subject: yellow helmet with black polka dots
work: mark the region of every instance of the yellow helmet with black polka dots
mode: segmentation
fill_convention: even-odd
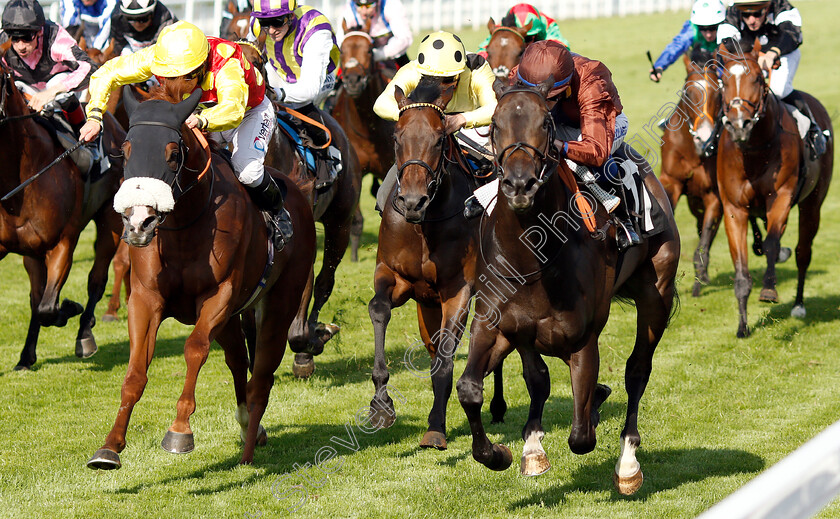
[[[154,56],[151,68],[153,74],[160,77],[175,77],[185,75],[199,67],[206,60],[209,53],[209,42],[203,32],[196,26],[187,22],[180,21],[163,29],[154,47]]]
[[[456,35],[442,30],[428,35],[420,43],[416,60],[421,73],[432,76],[456,76],[466,69],[466,51],[461,39]]]

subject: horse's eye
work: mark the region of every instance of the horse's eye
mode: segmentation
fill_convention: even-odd
[[[168,166],[174,171],[176,171],[180,163],[180,152],[173,152],[167,161]]]

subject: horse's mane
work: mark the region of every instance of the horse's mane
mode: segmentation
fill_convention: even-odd
[[[442,90],[442,83],[445,78],[438,76],[423,76],[409,96],[410,101],[422,103],[432,103],[440,97]]]
[[[516,28],[517,27],[515,13],[509,12],[501,20],[499,25],[507,27]]]
[[[187,79],[179,78],[167,78],[164,82],[151,88],[149,92],[149,99],[163,100],[176,103],[181,101],[185,93],[189,93],[188,87],[190,86]]]
[[[365,32],[364,27],[360,24],[355,24],[357,25],[350,26],[346,28],[345,34],[352,32]]]
[[[752,52],[752,46],[745,45],[739,40],[729,37],[731,38],[725,38],[722,42],[723,47],[725,48],[728,54],[733,55],[746,56]]]

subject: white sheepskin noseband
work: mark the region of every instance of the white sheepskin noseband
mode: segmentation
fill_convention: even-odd
[[[175,203],[170,186],[161,180],[147,177],[133,177],[125,180],[122,184],[115,196],[113,206],[116,212],[122,214],[127,208],[137,206],[149,206],[159,213],[167,213],[172,211]]]

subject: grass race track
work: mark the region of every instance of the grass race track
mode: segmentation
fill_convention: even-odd
[[[370,402],[373,337],[368,311],[379,221],[366,188],[361,201],[366,219],[360,262],[340,265],[336,289],[321,318],[339,323],[343,329],[319,358],[314,376],[305,382],[293,379],[289,353],[278,371],[265,421],[270,443],[257,450],[253,466],[237,467],[241,449],[231,379],[220,348],[214,346],[197,382],[197,410],[192,419],[197,450],[187,455],[170,455],[158,446],[173,417],[186,370],[181,347],[190,329],[170,320],[162,326],[145,394],[133,413],[120,471],[93,472],[84,463],[100,447],[115,418],[128,355],[126,322],[100,323],[94,328],[100,352],[86,361],[73,356],[76,319],[67,328],[42,330],[35,371],[14,372],[28,322],[28,283],[19,257],[8,257],[0,265],[0,507],[1,517],[388,517],[474,518],[478,517],[677,518],[697,516],[840,418],[840,357],[837,347],[840,329],[840,185],[829,192],[806,288],[806,319],[789,318],[795,289],[795,261],[778,266],[780,304],[768,305],[757,302],[764,260],[750,257],[754,287],[749,304],[750,339],[736,340],[737,312],[732,283],[733,270],[722,229],[711,251],[711,283],[697,300],[690,295],[693,278],[692,254],[698,240],[684,199],[676,212],[684,243],[678,280],[683,305],[657,351],[652,377],[640,409],[642,444],[638,457],[646,477],[640,492],[624,499],[613,490],[611,475],[619,450],[618,437],[625,416],[624,367],[635,331],[635,311],[616,304],[601,341],[601,381],[615,390],[603,407],[596,450],[582,457],[571,453],[567,444],[572,410],[568,368],[557,359],[547,359],[554,384],[546,407],[544,444],[553,469],[538,478],[522,478],[515,467],[523,445],[520,435],[529,403],[516,354],[507,361],[505,390],[509,408],[505,423],[490,426],[485,404],[485,422],[492,440],[504,442],[514,453],[514,467],[494,473],[472,460],[469,429],[455,393],[448,404],[448,451],[421,450],[418,446],[432,401],[430,381],[414,376],[401,359],[419,337],[413,303],[394,311],[386,342],[393,384],[405,399],[396,403],[398,418],[394,427],[367,435],[355,426],[355,415]],[[656,54],[682,26],[686,12],[561,24],[576,52],[603,60],[612,70],[633,129],[639,132],[665,102],[674,101],[685,76],[679,63],[667,71],[661,85],[649,82],[646,49]],[[840,76],[836,56],[840,35],[835,26],[837,7],[833,0],[797,1],[805,26],[803,58],[795,84],[821,99],[836,122],[840,107]],[[93,231],[85,231],[64,296],[82,301],[87,273],[91,265]],[[794,210],[782,244],[794,248],[798,213]],[[325,446],[334,447],[336,458],[313,469]],[[837,500],[818,516],[840,518]],[[465,347],[456,356],[455,376],[464,371]],[[474,47],[485,34],[464,32],[464,39]]]

